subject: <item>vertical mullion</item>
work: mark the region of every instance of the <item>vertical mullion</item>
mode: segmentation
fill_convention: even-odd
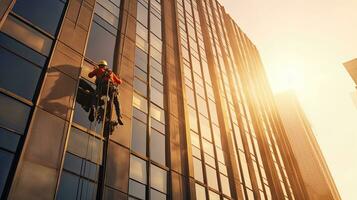
[[[147,178],[146,195],[147,199],[150,199],[150,195],[151,181],[150,182],[151,174],[151,162],[150,149],[151,121],[151,86],[150,88],[151,82],[151,55],[150,57],[151,51],[151,4],[151,0],[147,0],[148,4],[148,8],[147,6],[148,12],[148,19],[148,28],[147,26],[148,31],[148,35],[147,40],[148,44],[147,65],[147,102],[148,106],[147,125],[147,138],[146,149],[147,147],[146,155],[148,159],[146,166],[147,166]]]

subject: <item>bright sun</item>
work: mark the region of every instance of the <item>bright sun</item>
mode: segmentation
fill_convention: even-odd
[[[294,90],[297,92],[302,91],[304,86],[304,79],[302,73],[298,70],[298,66],[297,66],[289,65],[291,66],[283,67],[278,67],[277,70],[274,70],[274,74],[270,74],[270,79],[272,86],[273,90],[276,92],[282,92],[288,90]]]

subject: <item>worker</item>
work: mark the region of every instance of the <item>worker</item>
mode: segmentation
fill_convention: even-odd
[[[90,78],[96,77],[95,83],[97,88],[97,93],[100,93],[94,96],[91,109],[89,115],[89,119],[90,121],[94,121],[98,100],[102,98],[101,97],[109,95],[109,98],[113,98],[113,102],[114,104],[117,117],[117,122],[114,122],[115,125],[119,123],[121,125],[123,125],[123,121],[120,119],[122,118],[120,110],[120,106],[117,94],[118,94],[117,90],[117,86],[121,84],[122,80],[115,75],[107,66],[108,66],[107,62],[105,60],[101,60],[98,65],[98,68],[96,68],[91,72],[88,75],[89,79]]]

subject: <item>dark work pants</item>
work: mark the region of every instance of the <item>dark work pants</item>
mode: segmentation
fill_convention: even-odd
[[[103,105],[104,103],[101,99],[102,96],[107,96],[108,93],[109,98],[113,99],[113,102],[118,121],[119,121],[121,114],[120,104],[119,101],[116,89],[112,86],[109,87],[109,92],[108,89],[108,84],[107,82],[103,82],[102,85],[96,84],[96,87],[99,88],[95,91],[99,92],[99,94],[98,96],[94,95],[93,94],[92,105],[95,105],[97,107]],[[108,106],[110,106],[109,104]]]

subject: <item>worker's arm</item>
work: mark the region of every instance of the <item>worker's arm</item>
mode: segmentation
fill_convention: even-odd
[[[95,69],[87,75],[89,76],[87,77],[92,78],[97,75],[98,68],[95,68]]]
[[[115,75],[117,74],[112,73],[112,75],[113,81],[119,85],[122,84],[122,80]]]

